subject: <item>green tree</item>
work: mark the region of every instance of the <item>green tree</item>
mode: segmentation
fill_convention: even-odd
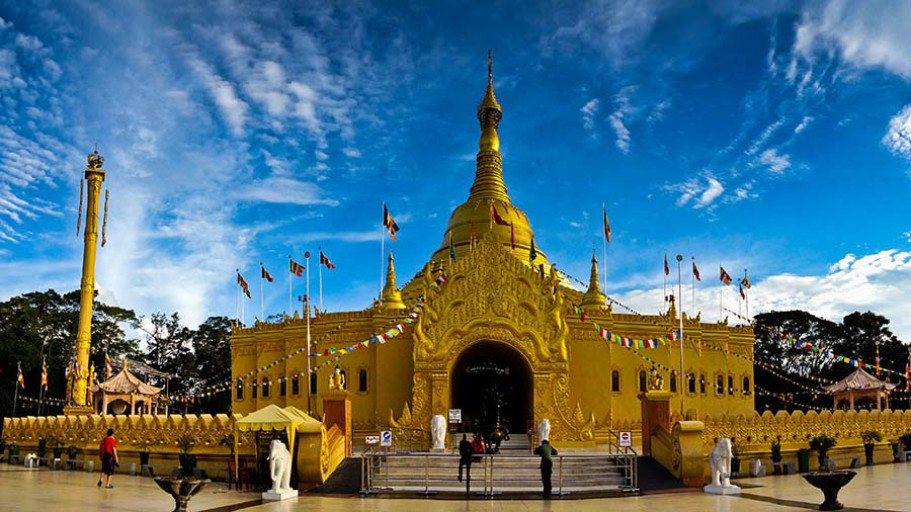
[[[231,379],[231,350],[230,346],[231,320],[223,316],[210,317],[193,333],[192,340],[193,349],[196,357],[196,387],[194,391],[205,390]],[[208,396],[198,396],[195,402],[195,411],[208,414],[227,413],[231,404],[231,396],[229,391],[224,391]]]

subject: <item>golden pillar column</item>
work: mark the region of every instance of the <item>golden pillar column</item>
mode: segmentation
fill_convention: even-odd
[[[80,295],[80,308],[76,344],[76,359],[77,367],[72,396],[72,404],[65,408],[65,414],[92,414],[93,408],[87,405],[86,392],[89,367],[89,357],[91,342],[91,325],[94,295],[95,265],[98,230],[99,205],[102,185],[107,172],[102,167],[104,158],[96,151],[88,157],[88,164],[85,170],[85,177],[87,188],[86,224],[84,234],[84,245],[83,264]]]

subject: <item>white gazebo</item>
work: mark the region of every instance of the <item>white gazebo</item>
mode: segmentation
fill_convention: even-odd
[[[109,379],[88,388],[93,395],[96,412],[100,414],[134,414],[151,413],[158,401],[158,396],[162,389],[145,383],[129,371],[124,363],[124,369]]]
[[[854,372],[839,382],[822,388],[834,395],[834,405],[836,409],[841,402],[848,401],[851,409],[855,407],[857,401],[875,400],[878,411],[882,409],[882,403],[885,398],[885,407],[889,409],[889,393],[898,385],[880,380],[859,368]]]

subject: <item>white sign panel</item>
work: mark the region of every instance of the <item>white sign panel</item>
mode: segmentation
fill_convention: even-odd
[[[461,423],[462,420],[461,415],[461,409],[449,409],[449,423]]]
[[[379,444],[380,440],[380,436],[365,436],[366,444],[371,445]]]
[[[392,447],[392,431],[381,431],[380,440],[380,446],[387,447]]]
[[[628,431],[620,431],[619,434],[619,446],[624,447],[632,447],[632,433]]]

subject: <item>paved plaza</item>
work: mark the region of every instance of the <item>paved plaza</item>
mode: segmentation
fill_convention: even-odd
[[[736,480],[745,487],[741,497],[712,496],[692,490],[625,498],[580,500],[558,499],[548,502],[537,500],[510,500],[432,501],[434,512],[503,510],[510,511],[545,510],[582,512],[618,508],[625,511],[646,511],[671,510],[675,512],[718,511],[760,511],[814,509],[822,500],[822,493],[811,487],[798,475]],[[3,491],[0,511],[170,511],[174,502],[159,489],[150,478],[116,475],[113,490],[98,489],[95,484],[99,475],[76,471],[51,471],[45,468],[34,470],[0,463],[0,487]],[[359,512],[426,511],[428,506],[427,499],[362,498],[355,496],[304,495],[297,499],[280,503],[261,503],[259,493],[230,491],[221,482],[209,486],[191,501],[192,511],[304,511]],[[859,468],[857,477],[841,492],[840,499],[848,511],[911,511],[911,464],[885,464]]]

